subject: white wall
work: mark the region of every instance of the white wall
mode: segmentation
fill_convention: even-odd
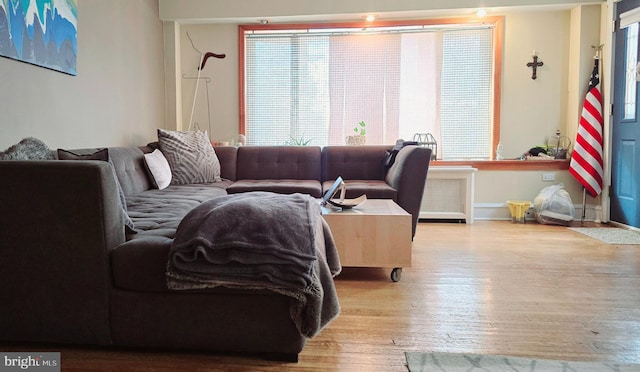
[[[164,63],[162,23],[159,19],[158,0],[112,0],[108,1],[78,0],[78,41],[77,76],[72,76],[6,58],[0,58],[0,151],[30,136],[41,139],[51,148],[73,148],[140,145],[156,139],[156,128],[164,127],[165,119]]]
[[[225,59],[209,58],[200,74],[201,77],[209,78],[208,89],[209,99],[207,108],[207,84],[205,80],[200,80],[195,108],[192,123],[197,123],[202,130],[207,130],[212,140],[217,142],[230,141],[237,138],[239,121],[238,48],[238,27],[234,24],[207,24],[203,25],[181,25],[181,72],[180,77],[182,100],[182,129],[187,129],[189,124],[196,85],[196,81],[188,78],[198,76],[198,66],[200,62],[200,54],[192,47],[187,35],[189,34],[196,48],[204,53],[209,52],[226,55]],[[209,127],[209,114],[210,109],[211,125]]]
[[[559,129],[566,135],[567,74],[569,51],[570,10],[560,11],[534,11],[510,13],[505,16],[504,49],[500,135],[505,159],[516,158],[535,145],[544,145]],[[526,66],[528,62],[532,62],[532,53],[534,49],[538,53],[539,60],[545,64],[537,69],[537,78],[532,80],[532,69]]]
[[[600,5],[588,5],[566,10],[513,12],[506,13],[505,24],[504,63],[501,116],[501,141],[503,145],[505,158],[514,158],[536,144],[543,144],[552,140],[556,130],[574,141],[578,123],[579,113],[593,65],[593,50],[590,46],[599,44]],[[476,218],[495,216],[492,212],[483,213],[483,206],[487,209],[503,206],[502,216],[509,216],[504,207],[505,200],[534,200],[542,188],[562,182],[575,204],[581,208],[583,195],[581,185],[565,170],[534,171],[524,170],[520,171],[480,171],[476,173]],[[526,67],[526,63],[531,61],[531,53],[534,48],[537,52],[540,60],[545,64],[538,68],[537,80],[531,80],[531,69]],[[593,207],[601,202],[587,196],[587,220],[594,217]],[[542,181],[542,173],[553,173],[555,181]]]

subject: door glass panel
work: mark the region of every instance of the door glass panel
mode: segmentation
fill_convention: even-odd
[[[624,119],[635,119],[636,109],[637,70],[638,36],[639,23],[635,23],[626,28],[626,54],[625,67],[626,71],[625,82],[625,90]]]

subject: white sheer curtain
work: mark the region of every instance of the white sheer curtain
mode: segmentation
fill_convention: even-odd
[[[354,126],[361,121],[367,122],[367,144],[393,144],[399,137],[409,141],[415,133],[432,133],[440,143],[440,118],[439,101],[442,65],[442,32],[431,32],[429,33],[400,34],[347,35],[330,37],[329,77],[330,111],[329,144],[344,144],[345,137],[353,133]]]
[[[406,34],[402,36],[401,51],[400,101],[398,138],[410,140],[415,133],[431,133],[435,138],[438,144],[442,143],[440,127],[440,94],[442,70],[442,32],[434,32],[430,33],[424,33]]]
[[[398,131],[401,42],[401,34],[362,34],[360,35],[351,35],[331,36],[329,46],[329,79],[330,109],[329,145],[344,144],[346,136],[354,134],[353,129],[360,121],[366,122],[366,134],[367,144],[393,144],[397,138]]]

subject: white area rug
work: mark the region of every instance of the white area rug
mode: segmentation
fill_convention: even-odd
[[[600,372],[615,371],[619,372],[640,371],[640,365],[622,364],[603,362],[584,362],[541,359],[494,355],[488,355],[418,352],[405,352],[409,372],[433,371],[452,372],[462,371],[469,372],[491,371],[528,372],[569,372]]]
[[[640,244],[640,233],[624,229],[616,228],[569,228],[569,229],[599,240],[609,244]]]

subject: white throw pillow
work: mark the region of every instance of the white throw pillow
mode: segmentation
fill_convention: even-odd
[[[147,168],[152,177],[153,182],[155,187],[161,190],[169,186],[172,178],[171,169],[167,160],[163,154],[159,149],[156,149],[151,153],[144,154],[144,157]]]

